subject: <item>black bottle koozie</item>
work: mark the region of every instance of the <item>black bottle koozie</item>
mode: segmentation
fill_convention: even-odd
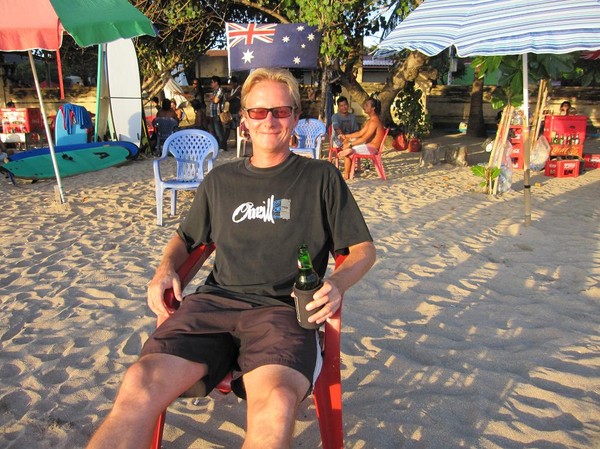
[[[293,290],[297,319],[300,326],[306,329],[318,329],[322,324],[312,323],[308,322],[308,317],[317,312],[320,308],[309,311],[306,310],[306,305],[312,301],[314,293],[322,287],[322,282],[319,286],[311,290],[299,290],[294,286]]]

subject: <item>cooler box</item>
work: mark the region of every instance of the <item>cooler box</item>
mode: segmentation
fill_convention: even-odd
[[[545,117],[544,130],[544,135],[548,141],[548,142],[552,144],[552,137],[556,134],[560,136],[573,136],[577,135],[579,138],[579,144],[583,144],[586,135],[587,121],[587,116],[582,115],[566,116],[551,116],[549,115]]]

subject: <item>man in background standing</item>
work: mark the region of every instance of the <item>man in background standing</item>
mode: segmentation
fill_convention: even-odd
[[[193,97],[190,103],[192,106],[196,115],[196,117],[194,125],[199,127],[202,129],[206,129],[206,107],[204,91],[200,82],[199,78],[194,78],[192,82],[193,92]]]
[[[211,83],[210,85],[212,90],[210,98],[209,118],[211,126],[211,132],[218,141],[220,150],[227,151],[227,137],[225,133],[225,130],[220,120],[219,113],[223,111],[223,108],[225,96],[223,89],[221,87],[221,81],[219,76],[211,76]]]

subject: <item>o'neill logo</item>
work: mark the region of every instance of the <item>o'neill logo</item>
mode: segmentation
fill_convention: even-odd
[[[261,204],[257,206],[251,202],[247,202],[242,204],[236,208],[232,215],[232,221],[235,223],[239,223],[245,220],[261,220],[265,222],[275,223],[275,220],[283,219],[288,220],[290,219],[290,205],[291,201],[288,199],[275,200],[273,195]]]

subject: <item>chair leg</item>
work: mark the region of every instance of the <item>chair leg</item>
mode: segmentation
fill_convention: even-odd
[[[373,158],[373,162],[378,173],[381,179],[385,181],[386,177],[383,166],[381,157],[380,155]]]
[[[151,444],[150,449],[161,449],[162,440],[165,420],[166,418],[166,409],[158,418]]]
[[[163,225],[163,220],[162,216],[163,212],[163,196],[164,192],[162,188],[163,187],[157,187],[156,190],[156,201],[157,219],[157,223],[158,227]]]
[[[343,434],[341,374],[340,371],[339,332],[327,332],[326,328],[326,337],[325,341],[326,349],[324,360],[324,365],[315,385],[313,396],[317,413],[322,441],[322,445],[323,449],[343,449]],[[325,327],[333,324],[328,322]]]
[[[177,195],[177,190],[173,188],[172,190],[171,188],[171,215],[174,216],[176,215]]]

